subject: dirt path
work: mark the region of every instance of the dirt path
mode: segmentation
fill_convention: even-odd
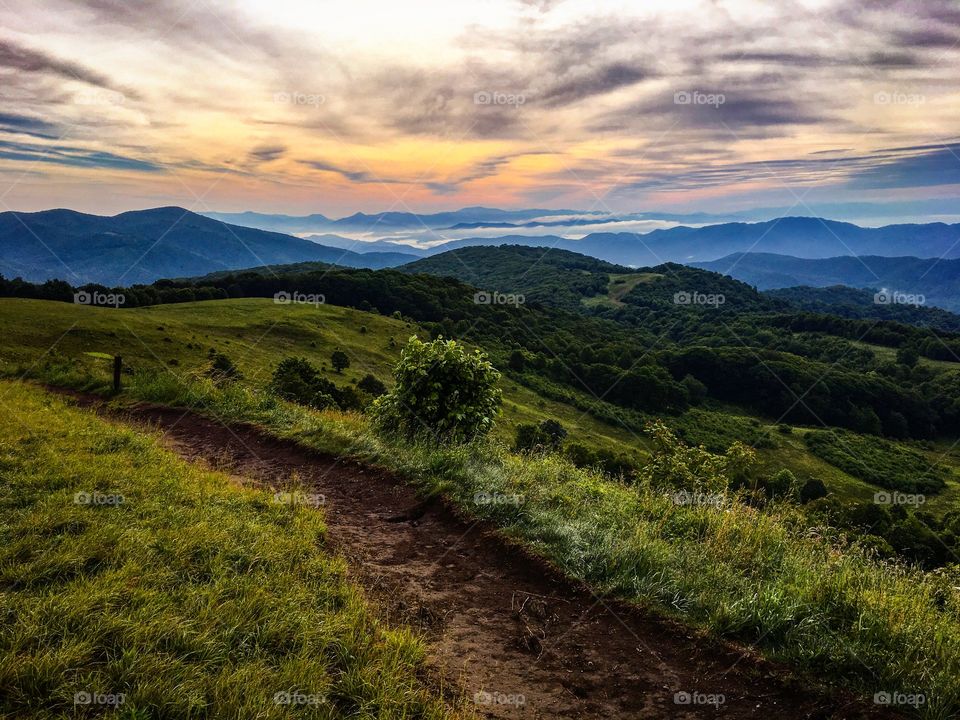
[[[169,446],[188,460],[200,461],[248,481],[285,490],[295,474],[308,492],[324,495],[330,539],[349,562],[356,578],[393,618],[418,627],[427,637],[431,663],[448,684],[461,685],[483,716],[494,718],[763,718],[767,720],[802,718],[868,718],[897,717],[872,704],[841,693],[828,694],[800,682],[784,683],[784,670],[733,647],[698,637],[688,629],[614,602],[597,599],[587,590],[556,576],[547,566],[503,541],[491,529],[465,521],[439,502],[423,506],[410,488],[387,473],[317,454],[245,426],[229,428],[184,410],[143,405],[123,414],[122,420],[160,428]],[[706,704],[721,697],[723,704]]]

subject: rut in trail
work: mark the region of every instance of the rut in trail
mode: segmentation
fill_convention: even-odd
[[[324,495],[330,542],[349,562],[353,575],[392,620],[412,625],[426,636],[431,669],[477,703],[478,714],[491,718],[610,719],[679,718],[745,718],[782,719],[899,717],[868,702],[793,679],[785,669],[728,645],[707,640],[679,625],[591,594],[588,590],[558,576],[548,566],[499,538],[490,528],[463,519],[441,503],[421,504],[411,488],[388,473],[315,453],[247,426],[229,427],[180,409],[141,405],[118,416],[125,421],[154,426],[165,433],[165,442],[187,460],[201,461],[248,482],[282,489],[295,473],[305,486]],[[723,705],[676,704],[677,693],[725,696]]]

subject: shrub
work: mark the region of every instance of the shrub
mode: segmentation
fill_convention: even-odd
[[[773,499],[777,499],[798,500],[800,488],[796,477],[790,470],[784,468],[779,471],[769,478],[765,483],[765,489],[767,496]]]
[[[340,393],[334,384],[322,377],[317,369],[304,358],[290,357],[280,362],[274,373],[268,388],[271,392],[284,399],[319,409],[323,409],[338,404],[336,398]]]
[[[335,370],[338,374],[350,366],[350,361],[348,356],[342,350],[335,350],[331,356],[331,363]]]
[[[730,485],[743,486],[747,484],[744,479],[755,458],[755,453],[741,443],[735,441],[724,454],[711,453],[703,447],[690,447],[683,442],[660,421],[647,423],[645,431],[653,440],[655,448],[650,461],[642,470],[642,477],[649,485],[674,487],[694,491],[725,491]]]
[[[827,488],[821,480],[814,478],[807,481],[800,489],[800,501],[805,504],[821,498],[825,498],[828,494]]]
[[[377,399],[373,406],[373,414],[379,428],[411,436],[430,434],[436,439],[454,442],[462,442],[487,433],[492,429],[501,404],[501,392],[497,386],[500,374],[479,350],[470,353],[457,341],[439,339],[426,343],[414,336],[410,338],[394,371],[395,383],[393,391]]]
[[[687,390],[690,403],[694,405],[699,405],[706,399],[708,392],[707,386],[692,375],[687,374],[681,382],[682,386]]]
[[[514,452],[528,452],[540,450],[558,451],[568,433],[559,422],[549,418],[538,425],[528,424],[522,424],[517,427],[514,448]]]
[[[387,393],[387,386],[373,375],[369,373],[357,383],[357,387],[364,392],[374,397],[378,397]]]
[[[210,365],[207,371],[208,376],[216,380],[237,380],[242,379],[242,374],[229,357],[223,353],[217,352],[213,352],[210,356],[211,360]]]

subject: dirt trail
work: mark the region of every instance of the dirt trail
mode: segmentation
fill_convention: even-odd
[[[448,684],[461,686],[483,716],[494,718],[747,718],[782,719],[900,717],[842,692],[829,693],[797,681],[785,681],[790,674],[733,646],[704,639],[686,628],[617,603],[596,598],[589,591],[557,576],[548,566],[502,540],[489,528],[466,521],[441,503],[421,504],[411,488],[386,472],[319,455],[246,426],[225,426],[184,410],[144,405],[124,412],[120,419],[161,429],[169,446],[188,460],[200,461],[248,481],[285,490],[294,473],[309,493],[323,494],[331,543],[347,558],[357,579],[393,618],[418,627],[427,637],[431,664]],[[691,704],[675,703],[676,693],[699,694]],[[705,703],[713,695],[724,695],[725,702],[717,707]]]

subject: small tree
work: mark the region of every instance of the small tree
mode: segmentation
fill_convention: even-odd
[[[395,431],[410,436],[431,435],[438,439],[454,442],[462,442],[487,433],[492,429],[501,404],[501,391],[496,387],[501,375],[479,349],[469,354],[461,343],[440,338],[426,344],[415,336],[410,338],[394,371],[395,383],[393,391],[377,399],[373,406],[374,417],[380,430]]]
[[[331,356],[331,363],[335,370],[338,374],[350,366],[350,361],[348,356],[342,350],[335,350]]]

